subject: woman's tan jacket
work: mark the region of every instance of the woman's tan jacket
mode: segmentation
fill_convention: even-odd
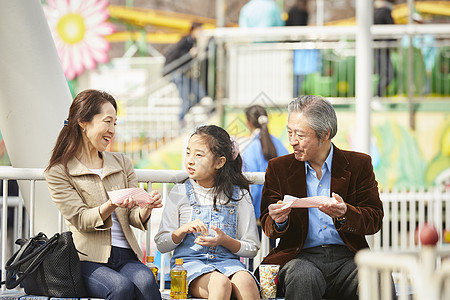
[[[108,201],[106,191],[109,191],[132,187],[137,187],[137,178],[130,160],[120,153],[103,152],[103,164],[102,179],[86,167],[75,157],[68,162],[69,176],[62,165],[55,165],[45,173],[46,180],[50,194],[57,207],[65,219],[68,230],[72,232],[75,245],[77,249],[88,256],[80,255],[80,260],[102,263],[107,263],[111,250],[111,233],[112,219],[110,215],[104,222],[100,215],[99,206]],[[139,216],[139,207],[137,206],[131,209],[116,207],[115,212],[124,234],[130,246],[140,260],[142,260],[143,255],[130,226],[131,225],[145,231],[148,225],[142,223]]]

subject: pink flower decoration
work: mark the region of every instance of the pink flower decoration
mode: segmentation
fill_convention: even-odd
[[[95,69],[98,63],[105,63],[109,59],[107,53],[110,48],[109,44],[103,37],[114,32],[114,28],[112,24],[106,22],[109,16],[107,9],[108,4],[108,0],[47,0],[47,5],[44,5],[44,10],[61,62],[66,77],[71,80],[82,73],[86,69]]]

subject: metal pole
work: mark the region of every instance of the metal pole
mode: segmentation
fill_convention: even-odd
[[[2,251],[1,262],[1,277],[4,281],[6,278],[6,269],[5,269],[7,258],[7,212],[8,208],[7,204],[8,192],[8,180],[3,180],[2,213],[2,239],[1,243],[2,243],[1,247]],[[6,291],[6,285],[2,285],[2,291]]]
[[[217,55],[216,60],[216,94],[215,92],[216,100],[216,106],[217,112],[220,117],[220,125],[225,127],[224,120],[224,115],[225,111],[224,107],[225,87],[225,60],[224,41],[220,40],[216,42],[217,51],[216,54]]]
[[[147,226],[147,230],[145,234],[146,238],[145,239],[145,250],[146,256],[148,256],[152,255],[150,254],[151,240],[151,215],[150,218],[148,221]],[[147,191],[150,192],[151,192],[152,188],[151,182],[147,182]],[[144,188],[144,183],[141,182],[139,185],[140,188]],[[146,262],[146,257],[144,258]]]
[[[35,189],[35,185],[36,181],[35,180],[31,180],[30,183],[30,237],[33,237],[35,234],[35,212],[36,208]]]
[[[409,113],[409,124],[411,129],[415,130],[415,122],[414,99],[414,95],[415,89],[413,77],[414,72],[413,49],[412,39],[413,39],[411,34],[409,34],[408,39],[409,39],[408,58],[408,65],[409,69],[407,72],[407,93]],[[408,7],[409,11],[408,18],[408,23],[410,26],[413,24],[412,15],[414,12],[414,0],[408,0]]]
[[[408,24],[412,24],[413,23],[412,16],[413,12],[414,14],[414,2],[416,1],[412,0],[407,0],[408,4],[409,15],[408,16]]]
[[[216,0],[216,25],[218,28],[223,27],[225,27],[225,14],[226,8],[224,0]]]
[[[316,3],[316,22],[317,26],[323,26],[324,24],[324,0],[317,0]]]
[[[216,55],[216,89],[215,96],[217,112],[220,117],[220,124],[224,127],[224,106],[223,99],[225,95],[224,87],[225,85],[225,54],[223,41],[219,40],[216,43],[217,50]],[[225,4],[224,0],[216,0],[216,8],[217,28],[225,27]]]
[[[160,291],[164,291],[165,289],[165,259],[167,254],[161,253],[161,258],[160,263],[161,261],[160,270]],[[163,202],[163,206],[166,203],[168,195],[168,188],[167,183],[164,183],[163,186],[163,196],[162,194]]]
[[[370,28],[373,23],[373,9],[372,5],[367,5],[367,0],[357,0],[356,5],[356,17],[357,21],[356,42],[356,103],[357,143],[357,150],[362,152],[369,153],[370,149],[371,128],[370,119],[371,115],[370,106],[370,102],[372,98],[372,86],[373,64],[372,37]]]

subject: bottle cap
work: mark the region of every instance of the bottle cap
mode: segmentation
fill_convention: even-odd
[[[182,258],[178,258],[175,260],[175,264],[178,265],[183,264],[183,259]]]
[[[146,262],[152,262],[153,264],[154,260],[154,257],[152,256],[147,256],[146,258]]]

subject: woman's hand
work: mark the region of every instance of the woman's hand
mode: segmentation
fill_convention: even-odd
[[[129,197],[122,202],[123,203],[117,204],[113,204],[114,206],[124,208],[131,208],[135,206],[136,206],[136,202],[134,198],[134,196],[129,196]]]
[[[160,208],[163,206],[162,203],[162,197],[158,190],[153,190],[148,193],[151,199],[150,203],[146,206],[147,209]]]
[[[160,208],[164,205],[162,205],[162,200],[161,195],[158,190],[153,190],[148,193],[151,199],[150,203],[146,206],[141,208],[139,212],[140,218],[142,223],[146,223],[150,217],[151,213],[154,208]]]

